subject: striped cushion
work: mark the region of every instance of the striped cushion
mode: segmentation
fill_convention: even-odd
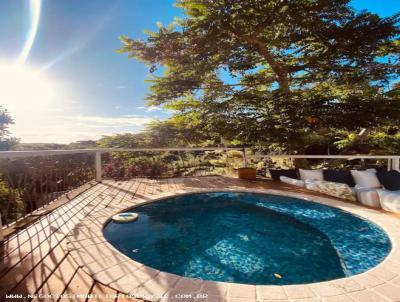
[[[400,213],[400,191],[399,191],[378,190],[377,189],[377,193],[379,196],[381,205],[384,210],[396,213]]]
[[[380,199],[376,189],[366,188],[361,187],[356,185],[355,189],[358,201],[364,205],[376,208],[381,208]]]
[[[306,183],[306,188],[326,194],[332,196],[344,199],[355,201],[356,199],[354,193],[351,189],[347,184],[316,180],[312,182]]]

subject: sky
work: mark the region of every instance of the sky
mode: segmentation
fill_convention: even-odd
[[[15,120],[15,124],[10,128],[12,135],[19,138],[25,143],[67,143],[80,140],[97,139],[104,135],[128,132],[139,132],[149,121],[167,118],[171,113],[157,107],[147,107],[145,98],[149,85],[145,80],[148,75],[148,69],[141,63],[116,52],[120,45],[119,36],[124,35],[134,38],[145,38],[144,29],[157,30],[156,23],[170,24],[175,16],[182,16],[182,11],[173,6],[175,0],[94,0],[90,1],[74,0],[0,0],[0,105],[7,109]],[[388,16],[400,11],[400,0],[353,0],[352,4],[357,10],[366,9],[382,16]]]

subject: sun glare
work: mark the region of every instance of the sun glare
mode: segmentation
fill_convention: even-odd
[[[50,103],[55,95],[54,84],[42,74],[29,69],[28,67],[21,65],[0,64],[0,104],[2,105],[11,112],[16,110],[20,111],[29,105],[30,109],[35,107],[42,108]]]

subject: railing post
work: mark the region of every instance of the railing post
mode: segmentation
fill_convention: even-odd
[[[392,158],[391,162],[392,170],[394,170],[399,171],[400,169],[400,158]]]
[[[4,239],[3,228],[1,217],[1,213],[0,216],[0,241],[1,243]]]
[[[95,165],[96,177],[96,181],[101,182],[102,180],[102,175],[101,158],[101,151],[96,151],[95,154]]]
[[[246,148],[243,148],[243,167],[245,167],[246,169],[247,165],[247,161],[246,152]]]
[[[390,171],[392,166],[392,162],[391,158],[388,158],[387,161],[387,171]]]

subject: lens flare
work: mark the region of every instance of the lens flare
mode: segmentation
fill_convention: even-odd
[[[13,114],[18,114],[20,112],[36,110],[38,111],[46,109],[46,107],[51,105],[56,95],[56,88],[52,80],[44,75],[36,71],[30,69],[25,65],[12,65],[0,62],[0,82],[2,87],[0,90],[0,104],[9,110]]]
[[[25,63],[33,46],[38,31],[39,25],[41,12],[42,0],[31,0],[29,1],[30,13],[30,26],[24,46],[22,51],[18,58],[17,63],[17,64],[22,65]]]
[[[81,30],[75,34],[75,39],[71,42],[72,46],[60,52],[60,54],[55,58],[48,62],[40,68],[40,71],[44,71],[51,68],[55,65],[67,58],[72,56],[87,45],[90,41],[92,39],[112,20],[114,16],[117,9],[117,5],[113,2],[105,11],[104,15],[99,14],[97,18],[96,23],[88,27]]]

